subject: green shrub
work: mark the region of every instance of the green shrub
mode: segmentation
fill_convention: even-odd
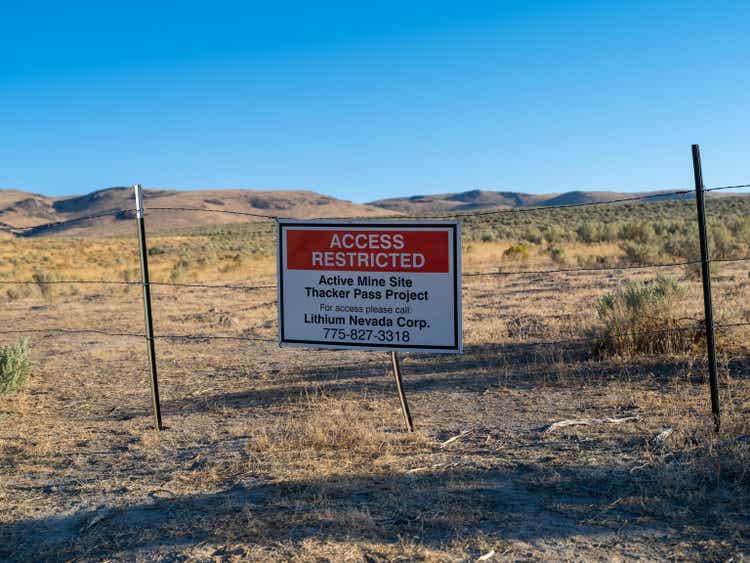
[[[620,230],[619,237],[621,239],[645,244],[655,240],[657,238],[655,230],[652,224],[646,221],[631,221],[623,224]]]
[[[517,261],[527,261],[529,257],[530,252],[528,247],[522,244],[513,244],[503,252],[503,258],[505,259]]]
[[[620,245],[625,254],[628,262],[635,264],[648,264],[658,261],[659,257],[659,249],[649,243],[631,242],[626,242]]]
[[[0,394],[4,394],[12,392],[18,389],[22,386],[29,374],[31,365],[28,356],[28,345],[25,339],[14,344],[0,348]]]
[[[618,240],[619,231],[619,227],[616,223],[608,222],[603,225],[601,231],[600,236],[600,240],[610,242]]]
[[[670,354],[690,351],[700,339],[701,326],[698,322],[688,325],[681,323],[677,315],[677,302],[686,295],[686,290],[673,277],[659,277],[652,282],[628,281],[616,291],[600,297],[597,303],[597,311],[599,318],[604,324],[604,334],[595,346],[600,353],[622,356],[632,356],[640,353],[653,354]]]
[[[550,243],[555,243],[562,242],[566,237],[566,233],[562,226],[558,225],[551,225],[546,228],[544,235],[545,240]]]
[[[674,235],[665,241],[663,247],[665,252],[670,255],[688,261],[696,260],[700,258],[700,252],[697,235],[696,233],[694,236],[684,235]]]
[[[542,242],[544,237],[540,229],[533,226],[529,226],[526,230],[523,236],[523,239],[528,242],[534,244],[538,244]]]
[[[710,255],[712,259],[729,259],[740,254],[742,250],[741,244],[737,242],[728,227],[722,224],[712,226],[709,233],[710,249]]]
[[[560,265],[564,265],[567,261],[567,260],[564,248],[560,245],[555,244],[555,245],[550,246],[549,251],[551,259],[556,263]]]
[[[155,245],[148,248],[148,256],[154,256],[167,254],[170,250],[170,248],[164,245]]]
[[[750,247],[750,217],[745,217],[741,218],[735,218],[730,227],[738,242],[742,243],[749,247]]]
[[[596,223],[592,221],[587,221],[578,227],[577,232],[578,239],[583,242],[588,243],[598,242],[600,239],[600,223]]]

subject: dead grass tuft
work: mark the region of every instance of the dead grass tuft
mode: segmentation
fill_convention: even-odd
[[[268,454],[278,450],[297,452],[306,451],[343,453],[349,457],[369,458],[390,455],[400,450],[412,449],[425,439],[419,433],[409,434],[401,432],[396,400],[389,402],[373,399],[345,397],[330,397],[318,391],[306,395],[298,404],[299,414],[258,435],[253,443],[254,449]]]

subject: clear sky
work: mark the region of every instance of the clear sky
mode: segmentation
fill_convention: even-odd
[[[61,196],[139,182],[148,187],[187,189],[309,189],[360,202],[391,196],[484,189],[549,192],[585,189],[635,190],[692,186],[690,143],[701,143],[706,184],[750,183],[750,3],[746,1],[440,1],[247,1],[7,2],[0,16],[0,187]]]

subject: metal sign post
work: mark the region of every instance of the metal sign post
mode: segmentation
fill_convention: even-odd
[[[396,385],[406,426],[409,432],[413,432],[414,430],[413,423],[404,391],[400,364],[397,352],[393,351],[391,354],[391,358]]]
[[[714,328],[711,283],[710,262],[705,208],[703,179],[699,145],[693,144],[692,151],[699,229],[701,260],[701,274],[703,287],[706,339],[709,368],[709,379],[712,411],[716,432],[720,430],[720,411],[717,366]]]
[[[155,427],[158,432],[163,429],[161,416],[157,372],[150,290],[150,284],[148,264],[148,255],[143,210],[142,188],[139,184],[134,186],[136,211],[136,217],[138,225],[139,244],[143,294],[144,311],[146,334],[151,380],[151,386],[154,414]]]

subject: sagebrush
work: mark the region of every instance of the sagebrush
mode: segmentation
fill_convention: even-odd
[[[22,340],[11,345],[0,348],[0,394],[4,394],[12,392],[20,388],[26,380],[30,372],[31,366],[28,354],[28,344],[26,340]]]
[[[677,306],[686,293],[686,289],[678,283],[674,277],[659,277],[651,281],[627,281],[617,290],[600,297],[597,304],[597,311],[599,318],[604,324],[604,334],[597,342],[598,351],[602,353],[623,356],[630,356],[638,354],[665,354],[682,353],[690,351],[700,339],[701,329],[699,321],[688,318],[681,318]]]

